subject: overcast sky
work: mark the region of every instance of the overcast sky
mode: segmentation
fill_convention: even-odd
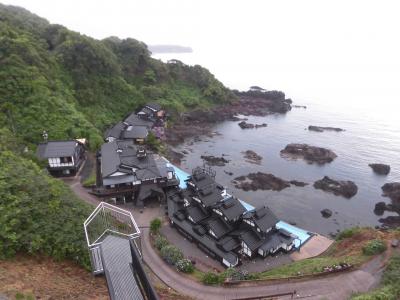
[[[368,1],[364,0],[342,1],[303,0],[287,1],[255,1],[247,0],[239,1],[203,0],[199,1],[181,0],[145,0],[139,1],[129,0],[9,0],[0,2],[22,6],[54,23],[59,23],[71,29],[99,39],[114,35],[124,38],[133,37],[143,41],[148,44],[178,44],[192,47],[197,54],[203,58],[202,62],[230,87],[242,87],[242,83],[247,86],[251,82],[243,82],[243,78],[250,78],[255,85],[254,78],[259,78],[262,83],[266,82],[276,88],[291,90],[298,82],[299,89],[305,88],[307,93],[317,88],[332,89],[336,87],[352,89],[355,95],[364,89],[373,89],[377,96],[383,90],[392,90],[400,96],[399,80],[400,76],[400,6],[397,1]]]

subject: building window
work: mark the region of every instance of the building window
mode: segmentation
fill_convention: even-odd
[[[70,157],[61,157],[60,159],[60,163],[72,163],[72,157],[68,156]]]
[[[250,257],[251,257],[252,253],[249,247],[243,242],[242,243],[243,253]]]

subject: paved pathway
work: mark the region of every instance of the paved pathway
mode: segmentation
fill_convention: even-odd
[[[306,242],[306,244],[301,247],[300,251],[296,251],[291,254],[291,258],[295,261],[304,259],[317,256],[321,254],[327,250],[332,244],[333,240],[327,238],[321,235],[317,234],[313,236],[312,236],[310,240]]]
[[[182,274],[177,272],[163,261],[150,244],[148,228],[142,228],[142,249],[144,256],[144,261],[155,274],[167,285],[181,294],[189,296],[195,299],[205,299],[209,300],[218,299],[236,299],[248,297],[258,297],[276,294],[286,293],[296,291],[296,298],[321,299],[348,299],[351,294],[357,292],[364,292],[376,286],[379,281],[381,274],[381,257],[376,257],[359,270],[329,276],[305,281],[289,281],[276,283],[250,284],[247,286],[237,286],[228,288],[205,286],[196,282]],[[87,190],[80,185],[79,178],[75,178],[65,180],[76,194],[85,201],[94,205],[98,204],[100,200],[94,196],[87,193]],[[140,226],[147,226],[151,219],[147,214],[145,209],[143,214],[132,207],[125,207],[131,211]],[[281,297],[278,299],[285,299],[285,297]]]

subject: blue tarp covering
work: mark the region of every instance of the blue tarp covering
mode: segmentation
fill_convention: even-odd
[[[295,240],[295,247],[298,248],[306,242],[311,236],[311,234],[305,230],[289,224],[283,221],[279,221],[276,225],[277,229],[281,228],[297,236],[299,238]]]
[[[180,182],[179,187],[182,189],[186,189],[187,187],[187,185],[185,181],[190,175],[174,165],[170,163],[167,163],[168,168],[169,167],[173,167],[175,171],[176,176],[179,178]]]

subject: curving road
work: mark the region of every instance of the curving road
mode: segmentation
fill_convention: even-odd
[[[296,298],[321,299],[348,299],[353,293],[360,292],[364,292],[376,286],[380,279],[382,271],[382,257],[378,256],[364,265],[361,269],[339,274],[313,279],[301,281],[283,281],[278,283],[248,284],[245,286],[220,287],[206,286],[194,281],[183,274],[177,272],[171,267],[165,263],[155,251],[151,245],[147,228],[143,228],[142,241],[142,250],[145,262],[154,273],[167,285],[181,294],[196,299],[205,299],[209,300],[218,299],[236,299],[254,297],[259,297],[277,294],[284,294],[296,291]],[[88,193],[86,189],[81,186],[78,176],[72,179],[66,179],[65,181],[80,198],[91,204],[96,205],[101,201],[98,198]],[[152,218],[146,211],[142,214],[130,207],[124,207],[132,212],[139,226],[148,226]],[[283,296],[278,299],[290,299],[290,296]]]

